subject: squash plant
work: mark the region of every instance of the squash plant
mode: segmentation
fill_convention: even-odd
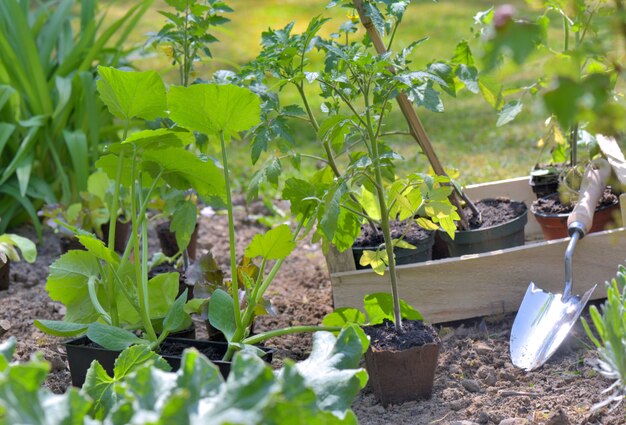
[[[369,265],[381,275],[388,266],[393,301],[396,330],[401,331],[401,313],[393,247],[413,248],[402,237],[391,238],[390,220],[413,221],[430,230],[442,228],[453,238],[459,214],[448,198],[454,189],[449,178],[414,172],[401,177],[396,175],[395,165],[404,159],[387,142],[388,136],[406,133],[389,128],[387,118],[399,93],[405,93],[415,105],[441,112],[443,107],[437,88],[452,94],[464,86],[474,89],[477,84],[477,74],[456,55],[452,60],[433,62],[426,70],[414,71],[409,68],[411,52],[425,40],[418,40],[400,51],[379,55],[373,50],[368,37],[352,39],[356,29],[354,20],[347,21],[328,39],[321,38],[319,31],[328,20],[316,16],[302,34],[293,34],[293,22],[282,29],[271,29],[263,34],[263,49],[259,56],[236,78],[262,94],[264,99],[263,122],[255,128],[252,149],[253,162],[275,141],[282,153],[271,157],[252,181],[257,184],[249,186],[249,196],[255,196],[259,182],[275,180],[282,167],[281,160],[288,157],[297,166],[302,159],[309,157],[324,164],[323,168],[310,179],[291,178],[286,181],[283,197],[291,202],[292,213],[300,217],[309,229],[317,222],[314,238],[323,240],[326,249],[331,243],[341,251],[350,248],[361,230],[361,225],[379,227],[385,240],[376,250],[364,252],[361,265]],[[288,119],[306,121],[316,135],[320,153],[316,155],[299,153],[290,142]],[[384,28],[386,16],[397,29],[407,2],[389,2],[385,17],[374,2],[366,2],[366,8],[374,20]],[[279,95],[266,89],[271,84],[283,88],[289,86],[295,88],[300,97],[300,105],[280,106]],[[309,101],[310,91],[317,86],[315,93],[323,98],[321,117],[313,111]],[[310,58],[316,49],[324,53],[324,66],[313,69],[314,61]]]
[[[46,286],[51,298],[66,305],[67,312],[63,321],[38,320],[34,323],[41,329],[54,335],[67,337],[85,334],[93,341],[108,349],[119,350],[133,344],[146,344],[155,350],[169,333],[187,326],[192,322],[185,310],[186,293],[176,298],[178,290],[178,273],[165,273],[148,280],[148,230],[147,207],[152,196],[159,187],[166,184],[181,190],[193,189],[204,196],[224,196],[225,190],[220,178],[220,172],[214,163],[200,158],[185,148],[194,142],[193,134],[183,129],[161,129],[130,132],[131,119],[152,120],[166,116],[167,102],[165,85],[155,72],[126,72],[100,66],[97,87],[101,98],[114,116],[122,121],[125,129],[120,142],[112,144],[95,164],[115,182],[110,213],[108,244],[106,245],[92,234],[77,228],[72,229],[87,251],[70,251],[52,264]],[[121,256],[114,251],[114,239],[120,194],[123,189],[128,193],[130,207],[129,216],[132,227],[130,241]],[[141,337],[134,334],[135,330],[141,330]]]

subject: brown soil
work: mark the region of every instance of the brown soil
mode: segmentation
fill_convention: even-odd
[[[370,344],[377,349],[389,351],[407,350],[411,348],[434,342],[438,333],[430,326],[425,325],[423,321],[406,320],[402,319],[403,327],[403,334],[396,333],[394,323],[386,319],[379,325],[369,326],[364,328],[365,333],[370,337]]]
[[[480,219],[483,221],[479,221],[479,217],[474,215],[469,207],[465,207],[464,211],[469,220],[470,229],[472,230],[490,227],[508,222],[520,216],[527,211],[527,207],[523,202],[513,201],[507,198],[497,198],[493,199],[484,199],[475,203],[476,208],[480,213]]]
[[[432,232],[430,232],[420,227],[414,220],[400,221],[395,220],[390,222],[390,229],[392,238],[400,238],[404,233],[404,240],[411,244],[418,244],[423,240],[428,238]],[[385,241],[380,226],[376,225],[376,233],[370,225],[362,225],[360,235],[355,241],[353,246],[358,247],[377,247]]]
[[[538,212],[546,214],[567,214],[571,213],[574,207],[574,204],[562,204],[560,198],[557,193],[538,199],[533,202],[532,209],[534,212]],[[609,187],[605,189],[602,197],[598,202],[596,209],[612,206],[618,204],[618,196],[611,191],[613,190]]]
[[[610,412],[604,408],[595,413],[590,412],[590,406],[604,399],[601,391],[612,383],[595,372],[585,361],[596,356],[581,327],[577,326],[555,356],[539,370],[528,373],[516,368],[510,363],[508,343],[513,316],[499,316],[438,328],[442,344],[432,398],[384,408],[367,388],[358,395],[353,406],[361,424],[369,425],[392,424],[544,424],[574,424],[617,425],[626,423],[626,416],[622,407]],[[15,360],[25,360],[39,350],[51,363],[51,372],[46,385],[56,392],[65,391],[70,384],[65,352],[60,339],[45,335],[33,326],[33,318],[62,319],[65,307],[48,299],[44,288],[48,266],[59,254],[59,244],[55,235],[47,231],[36,263],[32,265],[23,262],[12,264],[11,275],[13,281],[8,291],[0,291],[0,341],[14,335],[18,340]],[[273,302],[277,315],[259,317],[256,321],[257,333],[290,325],[319,324],[323,316],[332,310],[331,286],[320,246],[307,240],[302,242],[285,263],[267,295]],[[211,249],[220,265],[226,270],[228,261],[227,218],[219,214],[209,219],[202,217],[200,223],[199,255]],[[270,340],[266,345],[277,350],[272,365],[278,368],[285,357],[297,360],[307,357],[311,347],[311,335],[291,335]],[[248,241],[264,227],[250,220],[242,208],[236,211],[237,249],[240,256]],[[31,227],[14,230],[27,237],[35,237]],[[197,322],[198,338],[206,334],[203,322]],[[157,251],[158,243],[154,234],[149,247]],[[517,422],[501,421],[519,417]],[[471,288],[471,275],[467,287]]]

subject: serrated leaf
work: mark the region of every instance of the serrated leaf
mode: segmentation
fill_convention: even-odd
[[[412,249],[416,249],[417,248],[413,245],[402,239],[393,239],[392,242],[394,248]]]
[[[365,14],[371,19],[377,31],[381,37],[385,35],[385,22],[384,18],[382,14],[374,3],[369,2],[365,2],[364,5]]]
[[[388,256],[386,250],[382,249],[383,250],[370,251],[372,250],[364,250],[360,259],[359,264],[364,267],[370,266],[374,271],[376,273],[383,276],[388,264]]]
[[[476,94],[479,92],[478,75],[478,70],[472,66],[468,66],[464,64],[460,64],[456,70],[456,74],[459,79],[465,86],[469,91]]]
[[[108,67],[98,66],[98,73],[100,78],[97,82],[97,88],[101,99],[112,114],[123,120],[129,120],[133,118],[142,118],[150,121],[164,116],[167,108],[165,86],[159,75],[155,71],[135,72],[127,72]]]
[[[235,135],[239,132],[248,130],[260,122],[260,100],[254,93],[247,89],[232,85],[197,84],[189,87],[172,87],[168,94],[168,105],[172,119],[183,127],[209,135],[223,133],[227,139]]]
[[[256,234],[245,251],[245,254],[247,258],[262,257],[271,260],[276,260],[286,258],[292,252],[296,245],[293,239],[293,235],[288,225],[280,225],[264,234]]]
[[[427,230],[434,231],[438,230],[439,226],[428,219],[424,217],[419,217],[416,221],[419,226]]]

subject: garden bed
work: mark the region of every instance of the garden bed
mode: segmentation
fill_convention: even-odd
[[[513,367],[509,360],[508,343],[513,316],[497,315],[478,320],[448,325],[440,329],[443,345],[436,376],[433,397],[429,400],[382,408],[367,389],[358,396],[354,408],[362,424],[448,424],[463,420],[487,424],[499,424],[502,420],[516,417],[529,420],[515,423],[558,424],[622,424],[626,420],[620,409],[610,414],[604,409],[593,415],[589,410],[591,405],[602,400],[601,390],[611,383],[598,375],[583,361],[596,355],[581,329],[577,327],[558,353],[540,370],[528,373]],[[47,232],[45,241],[39,248],[39,256],[36,264],[17,263],[11,271],[13,281],[9,291],[0,292],[0,325],[9,329],[0,339],[15,335],[18,340],[17,358],[24,360],[38,350],[51,362],[53,371],[46,385],[57,392],[65,391],[70,382],[64,351],[60,340],[44,334],[31,324],[35,318],[62,319],[63,305],[50,301],[44,288],[48,265],[60,254],[56,235]],[[302,241],[293,255],[289,257],[269,293],[278,315],[274,317],[262,317],[257,320],[258,331],[289,325],[317,324],[325,314],[331,311],[331,286],[320,247]],[[199,232],[199,254],[211,248],[220,264],[226,266],[228,259],[226,217],[219,215],[209,219],[201,218]],[[310,335],[294,335],[268,341],[268,345],[277,349],[273,366],[279,366],[284,358],[303,359],[310,349]],[[263,228],[246,217],[242,209],[235,213],[240,247]],[[604,266],[608,276],[613,275],[618,263]],[[21,228],[18,233],[34,237],[32,228]],[[523,275],[525,289],[530,279],[537,275]],[[151,235],[151,248],[157,248],[156,235]],[[574,279],[586,284],[579,273]],[[422,308],[425,304],[418,302],[416,306]],[[471,292],[460,287],[459,292]],[[466,279],[466,286],[474,283]]]

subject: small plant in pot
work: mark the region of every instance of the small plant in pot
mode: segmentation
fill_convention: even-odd
[[[541,225],[546,240],[567,237],[567,217],[573,208],[585,168],[600,151],[593,134],[606,131],[611,134],[622,130],[613,125],[610,118],[619,113],[613,91],[616,79],[614,54],[605,41],[614,38],[606,32],[613,26],[605,21],[615,12],[609,2],[562,2],[544,1],[534,3],[539,15],[533,20],[523,20],[515,18],[515,9],[508,5],[480,14],[486,40],[484,60],[488,70],[494,67],[508,54],[518,66],[533,61],[535,52],[542,52],[543,73],[535,81],[518,88],[505,88],[510,97],[494,105],[499,111],[498,126],[511,122],[523,110],[524,102],[539,96],[549,117],[546,121],[546,133],[539,142],[541,148],[540,156],[549,146],[552,159],[545,165],[538,160],[532,170],[530,183],[540,199],[533,203],[531,210]],[[614,214],[609,207],[617,207],[617,196],[611,191],[607,191],[600,201],[591,231],[603,230]],[[558,40],[550,40],[553,31],[547,31],[552,21],[560,23],[563,29]],[[581,147],[588,155],[580,158]]]
[[[113,182],[103,171],[96,171],[87,178],[87,191],[80,193],[81,201],[68,206],[56,205],[46,205],[40,214],[47,219],[47,224],[60,234],[59,240],[62,254],[72,249],[85,249],[79,242],[70,228],[79,228],[95,234],[99,239],[104,240],[108,237],[113,191]],[[123,252],[129,240],[130,224],[126,217],[126,213],[128,209],[127,198],[124,193],[120,193],[121,202],[118,201],[118,209],[115,233],[115,251],[119,253]]]
[[[202,300],[187,301],[186,292],[178,297],[179,279],[178,273],[165,273],[148,279],[148,204],[158,188],[166,184],[181,190],[193,189],[206,196],[224,196],[224,186],[220,182],[221,173],[212,161],[203,160],[185,148],[195,141],[193,133],[180,129],[161,129],[129,132],[131,121],[137,119],[152,119],[165,116],[168,109],[165,86],[156,72],[125,72],[100,66],[97,87],[102,100],[114,116],[122,121],[125,129],[120,142],[111,145],[95,164],[114,181],[107,245],[91,233],[77,228],[72,229],[85,251],[69,251],[51,265],[46,287],[51,298],[64,304],[67,311],[63,321],[37,320],[36,326],[53,335],[63,337],[87,336],[66,343],[73,383],[79,386],[85,377],[86,369],[93,358],[98,358],[106,369],[111,372],[114,360],[121,350],[131,345],[143,344],[154,350],[163,350],[169,334],[186,328],[192,323],[188,312],[201,305]],[[127,212],[131,224],[130,241],[120,255],[114,249],[116,224],[121,190],[128,194],[129,206]],[[194,342],[176,342],[169,340],[166,346],[190,344]],[[173,356],[173,366],[181,357]]]
[[[11,262],[20,262],[20,252],[25,261],[31,263],[36,260],[37,252],[35,244],[30,240],[24,237],[14,234],[7,233],[0,235],[0,290],[8,290],[10,283],[10,270]]]
[[[173,189],[169,187],[165,187],[158,199],[158,205],[155,201],[151,205],[152,208],[156,207],[162,212],[152,219],[157,223],[155,227],[161,248],[164,255],[168,257],[173,257],[182,253],[183,256],[188,255],[187,259],[182,259],[187,263],[196,258],[197,252],[198,226],[198,217],[199,215],[197,195],[192,192],[187,192]]]

